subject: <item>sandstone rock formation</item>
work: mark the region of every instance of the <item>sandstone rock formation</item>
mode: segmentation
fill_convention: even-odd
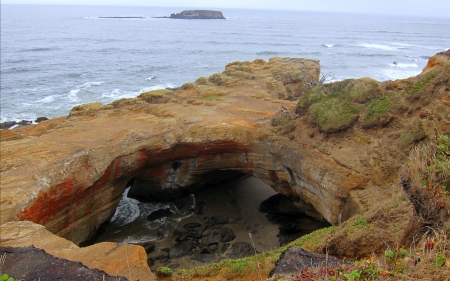
[[[0,231],[1,235],[0,242],[0,247],[27,247],[32,246],[38,249],[43,249],[46,253],[56,257],[71,261],[80,262],[89,268],[102,270],[111,276],[124,276],[131,280],[154,280],[155,276],[150,271],[147,265],[147,256],[143,247],[132,245],[121,245],[114,243],[100,243],[84,248],[80,248],[71,242],[55,235],[46,230],[44,226],[26,221],[17,221],[15,222],[9,222],[0,226]],[[25,274],[25,270],[18,269],[18,274]],[[19,279],[19,275],[12,276]],[[8,259],[8,253],[5,258]],[[72,278],[67,278],[74,280],[72,275]]]
[[[319,64],[317,60],[282,58],[274,58],[269,61],[235,62],[227,65],[225,71],[184,84],[180,89],[145,93],[136,98],[119,100],[107,105],[96,103],[74,107],[69,115],[44,121],[36,125],[1,131],[1,224],[14,221],[31,221],[43,225],[46,229],[79,245],[88,244],[96,235],[98,230],[111,218],[127,184],[132,184],[134,194],[148,198],[170,198],[193,191],[217,180],[244,175],[254,175],[282,193],[314,208],[328,222],[335,225],[389,197],[398,181],[398,170],[406,156],[407,149],[416,142],[425,139],[435,130],[418,116],[425,109],[434,114],[437,127],[444,133],[450,133],[450,116],[448,70],[449,65],[448,54],[438,54],[430,60],[430,64],[420,76],[409,79],[379,83],[370,79],[344,81],[336,86],[319,86],[313,92],[322,97],[335,90],[349,91],[355,110],[347,113],[345,122],[334,124],[322,119],[318,109],[329,106],[310,100],[305,101],[305,92],[319,82]],[[382,104],[393,91],[403,93],[381,111],[374,105]],[[363,98],[369,88],[370,99]]]

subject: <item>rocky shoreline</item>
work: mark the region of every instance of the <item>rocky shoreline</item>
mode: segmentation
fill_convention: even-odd
[[[68,116],[46,120],[35,125],[1,130],[1,247],[35,246],[55,256],[80,261],[92,268],[98,268],[112,275],[128,276],[128,271],[141,280],[151,280],[155,278],[148,268],[146,252],[142,246],[101,243],[83,248],[76,246],[89,244],[112,216],[127,185],[133,180],[139,186],[138,193],[147,198],[171,198],[198,190],[218,179],[252,175],[264,181],[276,191],[293,199],[295,207],[305,214],[311,212],[334,226],[370,210],[378,210],[398,192],[399,170],[405,162],[410,149],[422,141],[431,139],[436,130],[446,135],[450,134],[450,89],[448,73],[450,52],[433,56],[421,75],[407,79],[380,83],[369,78],[340,81],[308,90],[319,84],[320,65],[317,60],[282,58],[274,58],[269,61],[235,62],[228,64],[223,72],[200,78],[175,90],[161,90],[144,93],[133,99],[118,100],[108,105],[97,103],[76,106]],[[344,238],[327,247],[327,253],[348,257],[359,257],[382,251],[385,244],[399,243],[396,236],[371,234],[370,245],[362,238],[346,244]],[[213,224],[204,229],[201,241],[180,240],[180,248],[199,249],[201,255],[222,252],[225,244],[232,236],[223,224]],[[179,230],[177,237],[193,237],[215,218],[211,217],[197,225],[188,225]],[[337,109],[342,119],[324,118],[332,107]],[[382,232],[391,225],[381,221],[376,231]],[[340,94],[341,99],[317,102]],[[127,265],[126,258],[134,260],[131,270]],[[374,211],[374,218],[383,218],[383,214]],[[119,258],[110,255],[121,252]],[[83,261],[96,256],[97,260]]]

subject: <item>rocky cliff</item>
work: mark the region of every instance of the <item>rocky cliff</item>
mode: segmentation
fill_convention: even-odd
[[[223,72],[200,78],[175,90],[160,90],[144,93],[135,98],[119,100],[107,105],[96,103],[77,106],[66,116],[45,121],[33,126],[1,131],[1,211],[2,237],[8,222],[8,229],[16,221],[31,221],[42,225],[51,232],[81,245],[91,241],[103,224],[111,218],[126,186],[132,183],[135,195],[145,198],[168,198],[195,190],[222,177],[227,178],[253,174],[277,190],[316,210],[329,222],[336,225],[355,214],[371,208],[391,196],[399,182],[398,170],[405,160],[410,146],[432,135],[436,127],[445,134],[450,134],[449,52],[434,56],[422,74],[409,79],[379,83],[371,79],[350,80],[318,86],[320,69],[318,61],[308,59],[274,58],[269,61],[237,62],[228,64]],[[433,125],[419,118],[424,111],[427,116],[435,116]]]

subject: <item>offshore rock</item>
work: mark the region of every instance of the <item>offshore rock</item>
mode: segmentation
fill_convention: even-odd
[[[188,10],[184,11],[180,12],[182,13],[171,14],[170,18],[173,19],[225,19],[225,18],[222,13],[223,12],[218,11],[204,10]]]

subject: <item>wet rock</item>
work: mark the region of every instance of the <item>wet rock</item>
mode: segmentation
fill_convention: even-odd
[[[227,257],[230,258],[235,259],[250,256],[255,254],[255,251],[252,245],[246,242],[237,242],[231,245],[231,252],[227,254]]]
[[[194,223],[188,223],[183,226],[183,227],[187,229],[191,229],[196,228],[201,226],[201,224],[196,222],[192,222]]]
[[[32,121],[28,120],[23,120],[18,123],[18,124],[26,126],[27,125],[31,125],[32,123]]]
[[[177,243],[170,249],[169,253],[169,257],[170,259],[179,258],[184,256],[193,254],[194,249],[196,248],[198,244],[196,241],[190,240],[185,240],[187,241],[182,241]]]
[[[220,241],[223,242],[229,242],[235,239],[236,235],[233,233],[232,229],[228,228],[229,227],[225,227],[220,229],[222,238],[221,239]]]
[[[168,249],[160,249],[160,250],[156,252],[152,252],[150,255],[149,253],[147,263],[150,266],[148,267],[152,267],[157,261],[162,262],[169,260],[169,255],[168,253],[170,249],[166,248]]]
[[[351,263],[336,258],[331,256],[327,256],[323,254],[319,254],[311,253],[301,248],[289,248],[281,254],[279,259],[276,264],[275,268],[269,273],[269,278],[277,274],[297,274],[304,269],[311,268],[318,268],[327,266],[329,268],[333,268],[341,264],[349,264]]]
[[[173,213],[170,209],[166,208],[165,209],[161,209],[153,212],[151,214],[147,216],[147,220],[150,221],[156,220],[165,217],[172,215]]]
[[[183,241],[189,238],[195,239],[199,239],[201,238],[203,233],[207,227],[207,224],[203,225],[195,223],[189,223],[184,226],[184,229],[178,229],[174,230],[173,236],[175,241]]]
[[[200,201],[197,205],[195,209],[197,215],[198,213],[199,215],[204,213],[206,206],[206,202],[204,201]]]
[[[148,254],[154,251],[155,247],[155,245],[153,241],[148,241],[150,242],[143,242],[134,244],[137,245],[144,247],[145,250],[147,254]]]
[[[213,251],[212,253],[206,252],[200,252],[193,255],[192,255],[191,259],[199,261],[203,263],[210,263],[215,261],[216,257],[215,253]]]
[[[8,122],[0,123],[0,129],[6,129],[11,127],[18,124],[16,123],[18,122],[12,121],[6,121]]]
[[[279,237],[280,245],[285,245],[290,242],[302,236],[312,232],[318,229],[330,226],[330,224],[326,222],[317,220],[308,216],[304,215],[274,214],[267,214],[266,216],[269,220],[271,222],[279,225],[279,232],[277,236]]]
[[[222,215],[216,215],[218,216],[214,216],[208,219],[207,223],[212,226],[215,225],[223,224],[227,224],[230,223],[230,218],[228,216]]]
[[[259,211],[264,213],[275,214],[302,215],[300,214],[306,215],[312,217],[317,220],[325,221],[322,215],[310,204],[300,199],[293,199],[284,195],[279,193],[270,197],[261,203],[260,206]]]
[[[208,253],[209,252],[213,252],[217,251],[218,247],[218,243],[214,243],[207,246]]]
[[[129,280],[124,277],[118,276],[111,276],[103,271],[95,269],[90,269],[81,263],[55,257],[45,252],[44,250],[31,247],[0,247],[0,255],[5,255],[5,259],[2,263],[2,271],[15,278],[15,280],[112,280]]]
[[[172,264],[171,263],[168,267],[172,269],[175,269],[179,267],[180,265],[176,263]]]
[[[191,205],[190,197],[188,196],[184,196],[182,197],[178,197],[174,199],[174,204],[178,210],[184,209],[190,205]]]
[[[39,117],[34,121],[37,123],[50,119],[46,117]]]
[[[215,251],[220,254],[221,254],[225,253],[228,248],[230,244],[228,243],[220,242],[218,245],[218,249]]]
[[[221,242],[222,237],[221,233],[220,233],[216,231],[208,235],[208,237],[206,241],[207,241],[206,244],[209,245],[216,243],[216,244],[220,242]]]

